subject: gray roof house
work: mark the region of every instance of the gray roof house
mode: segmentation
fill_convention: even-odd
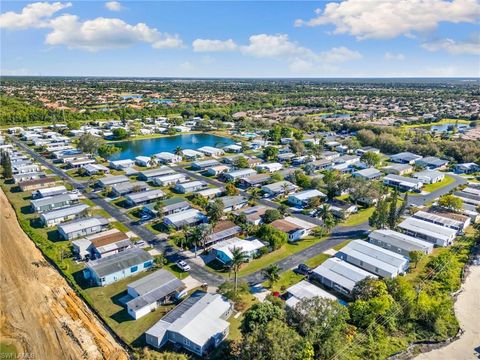
[[[408,152],[403,152],[390,156],[390,160],[397,163],[408,164],[412,165],[418,160],[422,158],[422,156]]]
[[[430,242],[438,246],[447,246],[451,244],[455,238],[458,231],[438,225],[422,220],[411,217],[408,217],[402,222],[397,226],[406,234]]]
[[[421,181],[425,184],[431,184],[436,183],[441,181],[445,178],[445,174],[441,172],[432,170],[427,170],[419,172],[413,174],[412,177],[413,177]]]
[[[362,240],[353,240],[340,250],[334,255],[339,258],[374,274],[386,278],[394,278],[399,275],[404,273],[408,269],[409,261],[407,258],[399,254]]]
[[[222,202],[224,206],[223,212],[228,212],[240,209],[248,204],[248,199],[243,196],[240,195],[236,196],[227,196],[219,198]]]
[[[220,294],[213,294],[201,292],[196,292],[166,315],[152,327],[146,331],[146,343],[156,348],[161,348],[169,342],[181,346],[197,355],[202,356],[206,354],[211,350],[219,345],[228,334],[229,330],[229,324],[226,320],[232,314],[233,308],[232,304]]]
[[[180,193],[184,194],[192,192],[206,188],[208,185],[206,182],[202,181],[191,181],[189,182],[181,183],[177,183],[175,186],[175,190],[179,192]]]
[[[132,193],[128,195],[125,196],[125,199],[128,205],[133,206],[137,206],[143,204],[149,203],[165,197],[165,193],[160,189],[151,189],[153,190],[149,190],[140,192]]]
[[[153,263],[153,257],[147,252],[138,248],[131,248],[114,255],[102,258],[88,262],[83,274],[86,279],[98,286],[104,286],[128,277],[135,275],[152,267]]]
[[[127,293],[133,298],[126,303],[127,312],[135,319],[138,319],[148,314],[156,309],[160,305],[167,302],[176,294],[185,288],[184,283],[177,278],[170,272],[164,269],[160,269],[142,278],[131,283],[127,287]]]
[[[128,177],[127,177],[123,175],[118,175],[116,176],[109,176],[99,179],[97,183],[100,187],[104,188],[108,186],[113,186],[113,185],[129,181]]]
[[[274,183],[262,186],[261,190],[265,193],[271,196],[276,196],[282,194],[288,194],[298,189],[298,186],[297,186],[290,182],[286,181],[279,181]]]
[[[338,258],[334,257],[328,259],[312,271],[311,278],[317,281],[323,285],[338,292],[349,297],[356,283],[368,277],[377,278],[377,276],[360,268],[350,264]]]
[[[85,204],[80,204],[72,206],[56,210],[45,212],[40,215],[40,219],[43,225],[49,227],[54,226],[61,223],[65,221],[72,220],[79,216],[87,210],[89,206]]]
[[[382,176],[382,173],[378,170],[374,168],[366,168],[368,169],[364,169],[353,172],[352,175],[354,177],[362,178],[366,180],[371,180],[376,179]]]
[[[450,161],[442,159],[432,156],[428,156],[415,161],[415,165],[431,170],[438,169],[442,169],[446,167]]]
[[[420,251],[427,255],[433,251],[433,244],[393,230],[385,229],[381,230],[375,230],[369,234],[369,241],[374,244],[388,250],[393,251],[404,256],[409,257],[411,251]]]
[[[144,191],[148,189],[148,185],[144,182],[138,181],[134,182],[124,182],[116,184],[112,186],[112,193],[116,196],[124,196],[131,193],[137,192]]]
[[[411,178],[393,174],[388,174],[383,179],[383,184],[394,187],[404,191],[419,191],[423,186],[423,182],[417,179]]]
[[[167,226],[172,226],[179,229],[185,226],[193,226],[207,221],[207,217],[198,210],[193,208],[184,211],[168,215],[164,217],[164,224]]]
[[[197,161],[192,163],[191,167],[196,170],[202,170],[215,166],[220,165],[219,161],[211,159],[212,160]]]
[[[464,229],[464,222],[442,216],[428,212],[423,211],[419,211],[412,215],[415,218],[431,223],[435,224],[452,229],[456,230],[458,234],[462,233]]]
[[[58,231],[62,239],[69,240],[74,239],[79,237],[94,234],[102,231],[107,228],[109,223],[107,219],[98,216],[96,217],[84,218],[72,221],[58,225]]]
[[[140,180],[146,181],[150,181],[157,177],[174,174],[176,173],[175,170],[165,166],[162,166],[162,167],[154,169],[143,171],[139,173],[138,178]]]
[[[66,207],[78,202],[78,195],[72,194],[66,193],[68,194],[63,194],[41,198],[35,200],[31,200],[31,206],[33,211],[41,213],[43,212]]]

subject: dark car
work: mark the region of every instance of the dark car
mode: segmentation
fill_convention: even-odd
[[[307,275],[311,274],[312,270],[305,264],[299,264],[294,270],[295,273],[303,275]]]

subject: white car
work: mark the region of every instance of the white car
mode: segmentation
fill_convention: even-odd
[[[182,271],[186,271],[187,272],[191,270],[190,266],[185,262],[185,261],[181,260],[176,263],[177,267],[179,267]]]

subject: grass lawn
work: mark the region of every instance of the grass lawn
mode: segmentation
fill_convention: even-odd
[[[227,320],[230,324],[228,339],[231,340],[241,340],[241,335],[240,328],[244,313],[259,301],[252,295],[250,294],[245,294],[240,298],[243,305],[242,315],[235,319],[233,315]]]
[[[375,209],[373,206],[368,208],[359,210],[356,214],[351,215],[348,219],[338,225],[346,227],[349,226],[356,226],[366,222],[368,222],[369,217],[371,216]]]
[[[87,198],[82,199],[80,200],[87,205],[93,207],[97,205],[91,200]]]
[[[422,189],[422,191],[428,192],[430,193],[435,191],[441,188],[451,184],[455,182],[455,178],[449,175],[446,175],[444,179],[442,181],[432,184],[425,185]],[[422,194],[416,193],[409,193],[409,196],[419,196]]]
[[[92,211],[93,215],[100,216],[105,217],[103,218],[109,219],[111,216],[103,209],[95,209],[93,210]]]
[[[147,330],[163,317],[166,313],[174,307],[173,305],[162,306],[142,318],[135,320],[129,316],[126,310],[118,300],[128,293],[126,292],[128,284],[145,276],[151,273],[147,271],[140,274],[103,287],[92,287],[84,290],[102,317],[113,330],[127,343],[136,346],[140,346],[144,345],[144,340],[143,333]]]
[[[334,250],[338,251],[348,244],[351,240],[347,240],[333,247]]]
[[[127,227],[127,226],[120,222],[116,221],[111,223],[112,227],[117,229],[121,231],[126,233],[127,232],[131,230]]]
[[[321,241],[325,240],[325,238],[317,238],[309,237],[292,244],[288,243],[281,248],[277,250],[267,254],[258,259],[253,260],[243,266],[239,273],[239,276],[243,276],[248,275],[255,272],[267,267],[272,264],[281,260],[287,257],[305,249]]]

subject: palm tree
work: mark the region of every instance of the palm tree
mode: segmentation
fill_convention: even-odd
[[[153,154],[150,158],[149,162],[148,160],[148,165],[152,167],[156,166],[157,164],[157,159]]]
[[[324,222],[324,227],[330,232],[336,224],[335,220],[332,214],[330,213],[328,213],[323,220]]]
[[[176,155],[182,155],[182,152],[183,150],[181,146],[177,146],[174,152]]]
[[[187,235],[188,237],[190,242],[194,244],[194,248],[195,258],[197,255],[197,249],[199,245],[205,248],[205,244],[208,237],[211,233],[212,230],[210,225],[208,224],[201,224],[198,226],[194,227],[190,229]]]
[[[278,265],[272,264],[263,270],[262,272],[265,277],[269,282],[270,286],[270,288],[278,281],[280,277],[280,273],[281,269]]]
[[[237,292],[238,282],[238,273],[241,267],[248,259],[246,255],[240,247],[234,247],[230,249],[230,250],[232,257],[230,264],[230,271],[234,271],[234,290],[235,294]]]
[[[261,190],[258,188],[253,188],[251,192],[251,199],[256,200],[258,200],[260,197]]]
[[[326,218],[329,213],[329,205],[325,204],[323,204],[318,210],[318,214],[319,218],[324,219]]]

